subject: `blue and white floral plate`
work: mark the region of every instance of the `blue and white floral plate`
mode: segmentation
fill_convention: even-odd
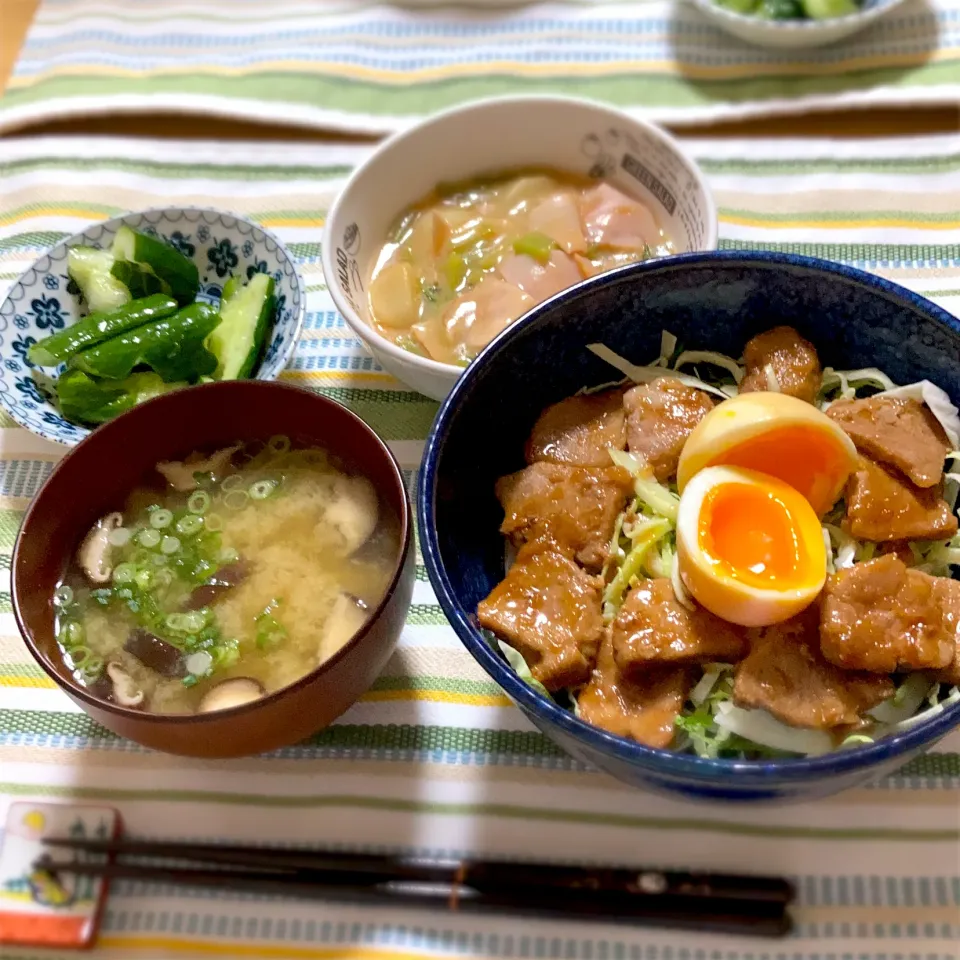
[[[65,421],[45,394],[42,382],[35,374],[52,372],[38,370],[25,358],[29,345],[80,319],[83,313],[75,284],[67,276],[68,248],[79,245],[109,248],[120,225],[159,237],[196,263],[201,278],[198,299],[218,303],[224,281],[237,272],[246,279],[259,272],[272,274],[276,283],[277,315],[264,358],[255,374],[256,379],[273,380],[282,372],[298,340],[304,316],[305,298],[302,283],[290,254],[273,234],[238,216],[207,209],[191,208],[166,208],[133,213],[98,224],[56,245],[18,279],[0,308],[0,404],[21,426],[46,439],[72,447],[90,431]]]

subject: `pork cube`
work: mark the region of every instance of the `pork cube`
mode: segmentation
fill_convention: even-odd
[[[626,415],[627,447],[629,451],[643,456],[652,469],[658,481],[665,482],[675,478],[679,459],[686,440],[700,421],[713,407],[714,403],[706,393],[683,384],[674,378],[665,377],[628,389],[623,401]]]
[[[828,576],[822,596],[820,627],[821,651],[828,661],[842,668],[888,674],[901,670],[940,670],[948,667],[956,653],[958,621],[953,581],[908,568],[891,554],[858,564]]]
[[[628,677],[644,674],[653,663],[693,664],[714,661],[733,663],[738,661],[747,653],[745,636],[742,630],[699,607],[692,611],[679,604],[669,579],[642,580],[630,590],[612,625],[612,638],[615,660],[621,671]]]
[[[796,727],[825,729],[857,724],[864,712],[874,707],[894,694],[894,685],[889,676],[846,670],[829,663],[820,652],[819,609],[814,605],[788,621],[756,630],[748,655],[737,668],[734,684],[734,700],[739,706],[765,709],[783,722]]]
[[[839,400],[829,406],[826,414],[845,431],[859,450],[875,461],[894,467],[903,473],[917,486],[927,488],[937,486],[942,479],[945,457],[949,447],[943,428],[924,403],[912,398],[891,398],[878,395],[867,399]]]
[[[589,682],[577,698],[578,714],[584,721],[614,734],[632,739],[650,747],[669,748],[674,740],[676,718],[682,710],[694,682],[694,668],[680,666],[651,666],[634,679],[627,679],[617,667],[610,630],[604,632],[595,668]]]
[[[602,581],[586,573],[572,561],[569,553],[549,538],[531,541],[521,548],[505,579],[478,606],[478,618],[482,626],[493,631],[517,649],[529,665],[532,675],[549,690],[558,690],[585,683],[591,675],[603,626],[601,611]]]
[[[623,450],[625,446],[625,423],[623,407],[623,391],[614,389],[595,394],[570,397],[546,408],[535,423],[525,449],[527,463],[547,461],[585,466],[611,466],[609,449]]]
[[[941,622],[945,630],[953,633],[955,642],[953,657],[951,661],[936,677],[942,682],[954,685],[960,685],[960,582],[951,578],[942,577],[937,579],[935,586],[940,603],[941,613]]]
[[[919,488],[893,469],[861,456],[845,490],[846,516],[842,525],[856,539],[875,541],[931,540],[944,539],[954,535],[958,528],[957,519],[941,496],[939,488]]]
[[[815,347],[790,326],[779,326],[762,333],[748,341],[744,349],[745,376],[740,385],[740,393],[770,390],[767,368],[769,364],[781,392],[813,403],[822,385],[822,371]]]
[[[497,481],[496,492],[506,515],[500,530],[517,545],[546,533],[562,546],[572,549],[580,563],[591,571],[598,571],[603,565],[616,520],[632,490],[632,479],[627,471],[617,467],[583,467],[566,464],[539,462]]]

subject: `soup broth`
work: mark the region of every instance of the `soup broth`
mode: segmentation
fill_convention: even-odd
[[[238,445],[205,457],[196,453],[183,462],[157,464],[157,481],[132,491],[123,509],[102,519],[85,539],[54,596],[59,652],[75,679],[103,699],[154,713],[193,713],[239,705],[293,683],[335,654],[363,625],[388,588],[400,549],[398,520],[381,504],[369,479],[349,473],[323,449],[291,449],[288,438],[277,437],[266,443]]]
[[[465,365],[506,326],[540,302],[582,280],[618,266],[672,253],[672,244],[646,206],[606,183],[547,170],[533,170],[439,189],[401,216],[390,241],[383,246],[375,267],[369,293],[370,316],[378,332],[404,348],[444,363]]]

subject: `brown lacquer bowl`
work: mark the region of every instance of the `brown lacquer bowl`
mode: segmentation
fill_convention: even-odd
[[[405,620],[414,582],[411,513],[401,471],[384,442],[361,419],[337,403],[301,389],[263,381],[231,381],[193,387],[149,401],[94,431],[58,464],[28,510],[15,545],[12,566],[12,599],[17,622],[30,653],[71,699],[105,728],[148,747],[183,755],[216,758],[250,755],[295,743],[331,723],[368,689],[391,655]],[[279,433],[289,436],[295,445],[322,446],[372,481],[383,503],[399,518],[401,551],[388,590],[366,625],[333,657],[295,683],[251,703],[218,712],[191,714],[149,714],[98,699],[73,680],[56,651],[52,594],[79,542],[100,517],[122,505],[128,492],[149,476],[158,461],[181,459],[193,450],[223,447],[237,441],[265,440]]]

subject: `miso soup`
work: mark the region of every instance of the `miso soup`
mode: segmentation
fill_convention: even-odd
[[[399,524],[366,477],[350,472],[323,448],[293,449],[287,437],[274,437],[267,443],[237,444],[209,455],[193,454],[182,462],[157,463],[155,479],[132,491],[117,511],[102,518],[84,539],[54,595],[59,652],[74,677],[100,699],[153,713],[190,713],[221,709],[259,698],[294,682],[334,655],[361,628],[387,591],[400,551]]]
[[[465,365],[511,322],[559,291],[614,267],[672,253],[674,248],[649,208],[608,183],[551,171],[534,170],[438,189],[404,214],[380,252],[370,285],[369,305],[372,322],[379,333],[406,349],[441,362]]]

